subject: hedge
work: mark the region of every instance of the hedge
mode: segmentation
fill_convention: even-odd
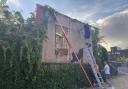
[[[89,85],[89,84],[83,73],[80,68],[79,65],[75,64],[65,65],[59,65],[53,66],[45,65],[43,64],[40,68],[40,70],[35,72],[37,73],[35,74],[34,75],[26,71],[26,75],[24,72],[20,66],[20,68],[12,67],[13,68],[5,67],[4,65],[3,70],[0,71],[0,85],[1,89],[76,89],[84,87],[88,87]],[[90,66],[88,65],[84,65],[86,66],[85,70],[86,69],[88,74],[91,79],[95,79],[94,78],[92,74],[92,71],[90,71]],[[92,82],[94,82],[93,80]],[[27,70],[27,67],[26,68]]]
[[[82,71],[79,65],[77,64],[60,64],[62,65],[57,64],[55,65],[42,65],[44,74],[43,80],[46,80],[47,82],[43,84],[47,84],[48,81],[49,83],[49,85],[52,86],[53,89],[77,89],[75,88],[79,89],[77,88],[88,87],[89,85],[89,84]],[[89,65],[84,65],[85,68],[91,79],[91,80],[95,78],[94,77],[91,70]],[[50,89],[49,87],[48,89]]]

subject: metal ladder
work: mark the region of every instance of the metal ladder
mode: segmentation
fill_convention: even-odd
[[[99,87],[102,89],[106,89],[103,87],[104,81],[102,77],[100,72],[96,72],[95,67],[94,69],[94,64],[96,64],[96,61],[92,53],[88,47],[84,49],[84,51],[86,54],[88,61],[91,66],[92,70],[97,82]]]

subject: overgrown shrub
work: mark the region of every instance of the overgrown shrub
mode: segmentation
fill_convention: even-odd
[[[14,19],[12,13],[10,12],[8,19],[6,16],[2,19],[0,19],[0,89],[35,89],[34,86],[36,80],[37,77],[38,79],[38,75],[40,72],[40,66],[41,52],[43,41],[45,38],[45,29],[40,24],[36,24],[35,20],[34,19],[34,15],[32,15],[32,17],[27,19],[26,23],[20,22],[21,19],[23,19],[19,12],[16,12],[14,15]],[[17,19],[16,17],[15,19],[15,15],[19,18]],[[41,89],[40,87],[39,89]]]
[[[60,65],[58,64],[54,65],[50,64],[52,65],[42,65],[42,71],[43,73],[41,77],[42,77],[42,87],[45,89],[52,89],[50,88],[55,89],[76,89],[84,87],[86,87],[90,86],[87,79],[86,80],[85,76],[82,71],[79,65],[77,64],[64,64]],[[85,68],[91,80],[93,79],[94,81],[94,77],[91,70],[89,65],[84,65]],[[93,80],[92,82],[94,82]]]

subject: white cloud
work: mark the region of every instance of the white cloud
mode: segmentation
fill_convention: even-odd
[[[72,18],[78,19],[79,20],[83,22],[87,22],[85,23],[89,22],[92,22],[91,17],[94,17],[92,16],[96,13],[92,12],[89,12],[88,14],[84,12],[70,12],[65,15],[67,15]]]
[[[94,21],[92,21],[92,16],[93,18],[97,10],[95,9],[89,8],[89,6],[87,5],[83,6],[80,6],[80,7],[76,9],[76,8],[71,11],[67,12],[66,11],[66,15],[67,15],[72,18],[74,18],[86,23],[90,23]]]
[[[7,0],[7,4],[10,5],[14,6],[18,8],[22,7],[21,6],[21,0]]]
[[[104,38],[107,42],[109,45],[110,46],[119,46],[123,48],[127,48],[128,46],[128,38],[127,40],[128,36],[128,9],[125,10],[120,12],[118,12],[110,16],[106,17],[102,19],[99,19],[96,23],[96,24],[101,30],[101,35],[105,36],[105,38]]]

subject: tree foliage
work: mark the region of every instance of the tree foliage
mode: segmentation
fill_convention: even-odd
[[[43,28],[40,24],[36,24],[36,22],[34,19],[34,15],[33,15],[25,21],[24,20],[20,12],[11,12],[8,10],[8,6],[2,4],[2,9],[1,7],[2,15],[1,13],[2,18],[0,20],[0,88],[3,89],[33,89],[29,86],[31,86],[34,80],[36,80],[36,76],[38,76],[38,72],[40,71],[40,61],[41,57],[42,43],[45,38],[45,32]]]
[[[128,63],[128,58],[124,56],[120,57],[118,57],[117,60],[117,62],[122,63]]]
[[[102,61],[108,61],[108,53],[106,49],[106,48],[101,45],[99,45],[99,54],[98,52],[99,57],[101,60]]]
[[[95,27],[94,26],[94,30],[92,32],[92,37],[93,49],[93,53],[97,63],[101,66],[103,66],[103,61],[108,61],[108,53],[106,49],[106,48],[99,44],[102,42],[106,42],[103,40],[103,36],[99,36],[99,29]]]

